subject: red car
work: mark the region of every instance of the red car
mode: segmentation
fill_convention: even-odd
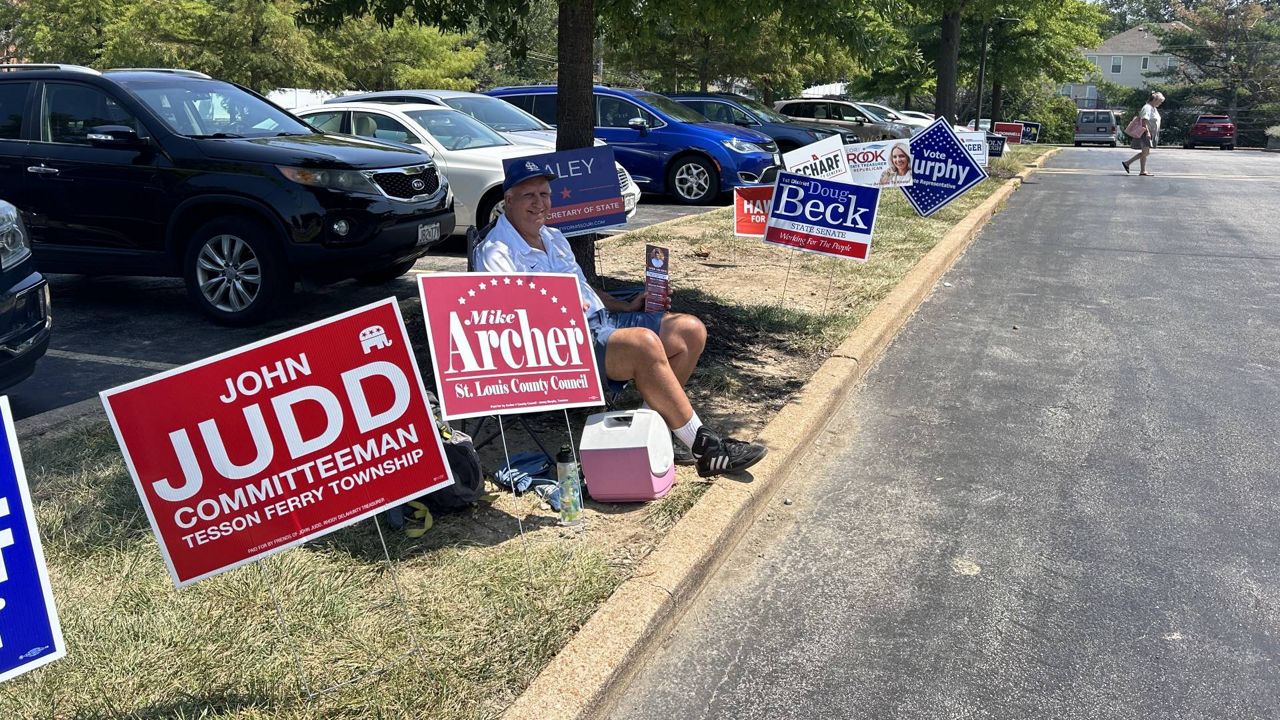
[[[1223,115],[1199,115],[1190,130],[1183,148],[1192,149],[1199,145],[1214,145],[1227,150],[1234,150],[1236,138],[1236,128],[1229,116]]]

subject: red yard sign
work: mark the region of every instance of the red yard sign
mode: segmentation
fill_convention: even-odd
[[[1012,122],[996,122],[993,127],[993,133],[1005,136],[1007,144],[1021,144],[1024,127],[1022,123]]]
[[[766,224],[774,191],[774,185],[740,187],[734,188],[734,228],[735,236],[748,237],[761,237],[765,235]]]
[[[537,273],[437,273],[418,277],[443,417],[456,418],[603,405],[603,395],[591,338],[580,299],[576,277],[569,274]]]
[[[104,405],[173,579],[181,587],[359,521],[383,508],[453,483],[397,302],[390,299],[102,393]]]

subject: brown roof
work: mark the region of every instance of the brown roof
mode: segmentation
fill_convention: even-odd
[[[1157,27],[1163,29],[1169,29],[1190,30],[1187,26],[1177,21],[1169,23],[1149,23],[1135,27],[1112,37],[1103,42],[1096,50],[1090,51],[1090,54],[1109,55],[1149,55],[1158,54],[1160,46],[1160,40],[1148,27]]]

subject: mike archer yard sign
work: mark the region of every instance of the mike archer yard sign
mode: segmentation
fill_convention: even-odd
[[[396,300],[389,299],[205,360],[102,393],[104,405],[174,582],[180,587],[350,525],[380,510],[453,483]]]
[[[575,275],[550,273],[435,273],[418,277],[443,417],[448,419],[602,405],[603,396],[590,329],[586,322]]]

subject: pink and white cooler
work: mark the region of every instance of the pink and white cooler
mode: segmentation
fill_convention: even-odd
[[[662,498],[670,489],[676,476],[670,432],[661,417],[653,410],[635,410],[593,414],[587,420],[579,446],[580,460],[591,498],[598,501],[611,502],[637,502]]]

